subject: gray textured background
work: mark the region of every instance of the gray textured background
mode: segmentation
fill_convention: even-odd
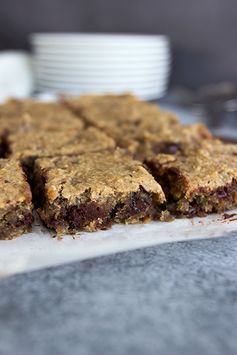
[[[62,355],[122,354],[135,355],[237,355],[237,237],[214,240],[198,241],[169,244],[100,258],[36,272],[14,276],[0,281],[0,355],[6,355]]]
[[[77,31],[153,33],[161,33],[168,34],[173,42],[174,56],[174,68],[172,80],[173,84],[195,87],[208,83],[216,83],[220,81],[226,81],[237,82],[236,64],[237,60],[237,0],[119,0],[15,0],[1,0],[0,23],[0,48],[27,48],[27,34],[36,31]]]

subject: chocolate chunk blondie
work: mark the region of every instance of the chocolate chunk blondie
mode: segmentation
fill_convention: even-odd
[[[26,179],[25,175],[18,161],[4,159],[0,159],[0,182],[1,186],[0,191],[0,239],[13,239],[13,238],[31,230],[32,219],[32,200],[31,191]]]
[[[160,130],[154,131],[144,131],[142,136],[137,134],[137,138],[130,140],[125,135],[123,139],[122,137],[122,142],[121,146],[127,146],[129,150],[134,154],[136,158],[142,161],[151,157],[159,153],[174,154],[180,150],[181,150],[183,145],[189,144],[193,144],[197,143],[201,141],[210,140],[213,138],[211,133],[205,125],[201,124],[185,125],[181,125],[177,124],[175,125],[164,125],[160,127]]]
[[[76,130],[80,130],[83,126],[82,120],[75,115],[61,104],[57,102],[40,102],[31,100],[27,100],[23,102],[23,116],[26,126],[28,123],[29,129],[42,130],[59,131]]]
[[[198,144],[190,144],[182,147],[182,149],[174,155],[166,154],[160,154],[146,161],[153,175],[163,188],[166,195],[169,210],[178,216],[185,216],[189,217],[198,216],[204,216],[209,213],[215,212],[219,212],[237,207],[237,145],[226,145],[216,139],[211,141],[204,141]]]
[[[70,105],[74,108],[74,112],[78,112],[84,119],[87,123],[101,129],[104,129],[108,133],[115,128],[119,127],[123,124],[132,125],[135,129],[141,122],[145,122],[149,118],[149,122],[164,121],[164,114],[157,105],[148,103],[143,101],[140,101],[132,96],[107,96],[99,98],[100,100],[91,99],[91,101],[87,100],[87,104],[79,103]],[[165,121],[168,123],[178,122],[176,116],[169,113],[166,116]]]
[[[110,94],[102,95],[82,95],[79,97],[61,97],[61,103],[74,112],[80,115],[84,109],[97,106],[99,105],[101,107],[107,108],[115,106],[129,104],[140,101],[137,97],[129,93],[125,94],[117,95]]]
[[[174,154],[181,148],[183,144],[194,143],[199,141],[212,139],[212,134],[204,124],[183,125],[176,123],[168,123],[165,117],[169,117],[169,114],[164,112],[161,119],[156,121],[148,119],[146,121],[142,122],[135,126],[126,124],[121,124],[120,127],[116,127],[112,130],[110,128],[110,134],[115,140],[118,146],[125,149],[137,159],[142,161],[159,153],[169,153]]]
[[[28,172],[32,171],[34,161],[38,158],[43,157],[51,157],[63,155],[76,155],[87,152],[99,151],[102,150],[115,147],[115,143],[113,139],[109,137],[104,133],[93,127],[91,127],[79,132],[75,131],[60,132],[40,131],[13,134],[8,137],[8,156],[12,158],[20,160]]]
[[[22,101],[15,101],[10,105],[14,107],[10,109],[4,108],[4,105],[0,106],[0,136],[5,136],[11,133],[23,132],[40,131],[80,131],[84,126],[82,120],[67,109],[62,105],[58,103],[42,103],[30,100]]]
[[[134,223],[147,221],[151,219],[159,219],[161,215],[161,210],[165,201],[165,197],[161,187],[147,171],[140,162],[133,160],[119,150],[103,152],[87,153],[79,156],[48,158],[36,160],[34,173],[35,179],[35,193],[39,206],[38,212],[41,218],[49,228],[56,230],[57,234],[72,233],[83,230],[90,231],[109,228],[112,223]]]

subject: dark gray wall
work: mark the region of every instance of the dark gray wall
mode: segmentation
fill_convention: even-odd
[[[237,0],[115,0],[0,0],[0,49],[27,47],[27,37],[29,33],[36,31],[80,31],[152,33],[164,33],[169,35],[173,43],[174,55],[174,68],[172,82],[176,84],[197,87],[206,83],[224,81],[237,82],[237,73],[236,69],[237,57]]]

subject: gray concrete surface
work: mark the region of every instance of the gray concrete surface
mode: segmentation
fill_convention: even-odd
[[[237,354],[237,237],[213,240],[186,242],[159,246],[105,257],[11,277],[0,281],[0,355],[17,354],[45,354],[49,355],[92,354],[129,354],[140,355],[158,354],[202,355]]]

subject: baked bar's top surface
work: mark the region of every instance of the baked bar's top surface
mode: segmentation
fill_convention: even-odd
[[[83,126],[83,122],[71,112],[58,103],[46,103],[32,102],[30,101],[26,103],[25,102],[23,118],[26,125],[33,129],[50,130],[71,130],[76,129],[80,130]]]
[[[24,131],[24,119],[23,121],[21,117],[8,117],[4,116],[4,118],[0,118],[0,135],[2,136],[7,134],[8,133],[20,131]]]
[[[152,124],[150,130],[144,130],[143,138],[149,141],[153,142],[158,141],[179,141],[185,143],[189,143],[197,141],[201,139],[212,139],[212,134],[205,125],[197,123],[198,124],[186,125],[182,125],[178,124],[174,125],[166,125],[164,124],[158,128],[155,132],[152,128]]]
[[[3,104],[0,108],[0,134],[5,131],[10,132],[25,132],[34,130],[55,131],[81,130],[84,126],[84,124],[82,120],[67,109],[62,104],[56,103],[42,103],[31,100],[21,101],[16,100],[4,105],[13,107],[11,109],[5,108]],[[3,114],[5,110],[6,114]]]
[[[159,176],[166,174],[174,177],[173,194],[177,197],[183,195],[187,198],[191,198],[191,196],[197,192],[202,192],[213,191],[219,188],[231,184],[233,180],[237,180],[237,145],[225,144],[217,140],[205,141],[198,144],[184,146],[181,151],[174,155],[159,154],[148,162],[149,165],[153,167],[154,175],[156,171]]]
[[[180,149],[181,149],[182,144],[193,143],[201,140],[212,139],[212,136],[210,132],[203,124],[183,125],[176,123],[169,123],[165,118],[169,115],[164,113],[161,119],[156,121],[148,119],[143,123],[136,126],[122,125],[119,127],[110,130],[111,134],[114,138],[120,147],[125,148],[139,159],[143,160],[144,159],[159,153],[174,153]]]
[[[112,128],[112,133],[119,142],[123,137],[131,139],[143,139],[148,134],[159,134],[163,130],[179,127],[180,125],[176,117],[172,113],[161,111],[156,111],[156,117],[152,117],[152,115],[148,115],[137,117],[137,119],[133,121],[129,122],[129,120],[118,120],[120,119],[114,120],[108,122],[110,131]]]
[[[32,199],[30,188],[28,184],[24,173],[18,161],[5,159],[0,159],[0,209],[9,208],[11,205],[14,206],[20,203],[24,204],[25,203],[30,204]]]
[[[23,103],[22,109],[23,113],[36,117],[46,118],[50,119],[55,117],[56,116],[62,119],[66,119],[69,117],[75,117],[75,115],[60,103],[58,102],[42,102],[31,100],[25,100]]]
[[[59,197],[63,199],[69,200],[69,203],[75,203],[81,195],[85,194],[89,195],[90,200],[101,200],[106,199],[110,196],[118,196],[123,197],[130,193],[139,191],[140,188],[155,195],[157,202],[161,203],[165,201],[165,197],[161,187],[147,171],[140,162],[133,160],[128,156],[119,150],[114,151],[100,152],[86,154],[76,157],[61,157],[49,159],[40,159],[36,161],[36,165],[35,174],[42,174],[46,180],[46,188],[48,199],[52,201]]]
[[[144,159],[150,156],[154,156],[155,154],[162,153],[174,154],[181,149],[183,145],[192,144],[207,140],[211,140],[213,138],[210,131],[202,124],[195,124],[191,125],[184,125],[162,126],[159,132],[145,131],[143,135],[143,138],[138,140],[139,142],[136,154]]]
[[[111,94],[103,95],[82,95],[79,97],[63,97],[61,98],[61,102],[67,107],[71,108],[74,112],[80,113],[82,109],[93,106],[98,105],[109,107],[114,105],[118,105],[121,103],[126,103],[130,104],[131,103],[140,101],[138,98],[133,95],[129,93],[128,94],[116,95]]]
[[[61,132],[44,132],[40,131],[14,134],[9,137],[9,146],[11,154],[10,156],[16,159],[23,159],[31,156],[40,157],[63,155],[68,155],[79,154],[92,151],[97,151],[115,147],[115,143],[113,139],[109,137],[104,133],[95,128],[91,127],[79,132],[75,131]]]
[[[11,117],[15,117],[20,116],[18,115],[22,113],[21,109],[22,107],[22,101],[20,100],[14,99],[10,99],[6,101],[7,102],[1,104],[0,107],[0,121],[2,118]]]
[[[120,97],[114,98],[107,100],[99,101],[89,104],[82,106],[79,111],[82,116],[88,123],[96,126],[99,128],[105,128],[109,125],[119,125],[122,123],[126,123],[133,124],[137,125],[140,121],[144,121],[149,118],[155,121],[161,118],[162,114],[157,105],[137,100],[130,97]],[[169,114],[169,121],[173,123],[178,121],[175,115]],[[168,122],[168,116],[167,119]]]

